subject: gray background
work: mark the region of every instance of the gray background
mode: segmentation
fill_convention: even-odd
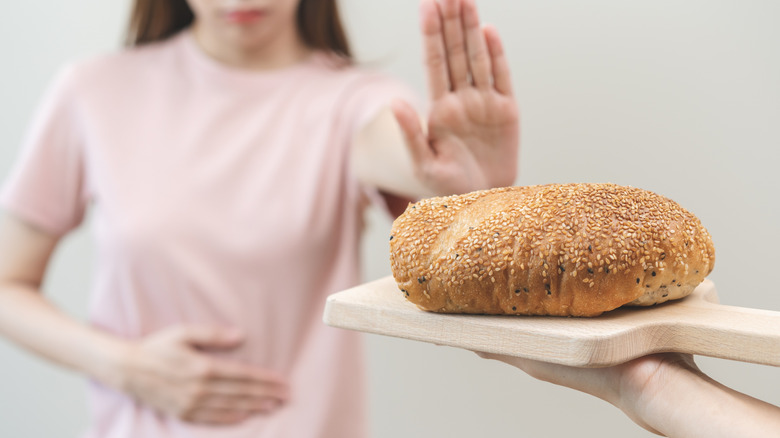
[[[483,20],[495,25],[503,36],[522,113],[521,171],[517,183],[524,185],[555,182],[613,182],[652,190],[673,198],[699,216],[714,237],[718,260],[712,276],[724,304],[780,311],[780,295],[772,279],[777,263],[780,178],[777,174],[780,112],[780,4],[772,1],[674,1],[576,0],[516,1],[482,0],[479,4]],[[650,436],[605,402],[562,388],[539,382],[503,364],[480,360],[470,352],[367,334],[373,435],[377,437],[564,436],[601,437]],[[34,107],[55,71],[68,60],[118,48],[130,1],[74,0],[68,2],[45,0],[36,2],[6,2],[0,22],[0,75],[0,177],[7,175]],[[87,422],[82,377],[46,364],[0,340],[0,437],[74,437]],[[342,0],[342,6],[353,43],[362,61],[400,77],[424,96],[425,88],[417,23],[417,0]],[[93,256],[89,234],[83,230],[67,238],[58,251],[44,289],[55,302],[77,317],[84,318]],[[700,367],[724,384],[780,405],[779,372],[776,368],[699,357]],[[366,280],[388,275],[387,242],[390,220],[373,211],[364,244]]]

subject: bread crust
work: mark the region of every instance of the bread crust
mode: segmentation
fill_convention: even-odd
[[[404,213],[394,221],[390,242],[392,271],[399,288],[410,301],[422,309],[435,312],[454,313],[595,316],[624,305],[650,305],[686,296],[712,271],[715,257],[711,236],[695,216],[670,199],[645,190],[611,184],[551,184],[538,186],[500,188],[453,196],[432,198],[409,205]]]

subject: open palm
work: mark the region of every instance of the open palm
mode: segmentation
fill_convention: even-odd
[[[477,10],[473,0],[444,0],[441,4],[432,0],[424,0],[421,5],[421,21],[429,86],[432,101],[426,132],[422,128],[417,115],[410,105],[404,102],[394,102],[393,111],[403,131],[414,162],[415,172],[419,179],[439,194],[462,193],[480,189],[511,185],[516,177],[519,136],[518,110],[513,94],[509,69],[500,39],[494,28],[480,26]]]

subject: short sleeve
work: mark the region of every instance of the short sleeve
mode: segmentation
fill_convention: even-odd
[[[396,99],[405,100],[422,113],[422,109],[419,97],[403,82],[379,72],[366,72],[354,82],[348,90],[348,95],[345,101],[344,110],[349,120],[349,132],[353,136],[362,128],[376,117],[382,110],[386,108]],[[390,214],[391,212],[384,198],[377,187],[367,186],[359,183],[364,205],[373,205]]]
[[[6,180],[0,193],[0,206],[13,215],[45,231],[58,236],[70,231],[81,223],[86,207],[83,170],[83,142],[73,90],[75,70],[71,67],[60,72],[45,95],[28,129],[16,162]]]
[[[401,81],[379,72],[366,72],[359,79],[355,81],[349,89],[345,107],[351,119],[351,132],[355,133],[378,115],[381,110],[389,106],[393,100],[398,99],[405,100],[418,110],[422,111],[420,99],[412,89]]]

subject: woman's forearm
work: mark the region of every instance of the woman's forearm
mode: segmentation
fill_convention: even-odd
[[[515,357],[483,353],[479,353],[480,357],[499,360],[522,370],[537,379],[564,386],[596,396],[618,407],[637,424],[654,433],[675,438],[712,437],[780,437],[780,408],[751,397],[724,386],[705,375],[697,367],[691,355],[672,353],[657,354],[638,358],[626,363],[606,368],[581,368],[548,363]]]
[[[20,283],[6,282],[0,284],[0,334],[23,348],[60,365],[87,375],[113,387],[119,387],[121,383],[118,371],[126,346],[124,341],[95,329],[67,315],[56,307],[33,286]]]
[[[676,368],[668,376],[662,376],[664,383],[654,388],[646,387],[642,394],[637,394],[634,414],[646,424],[665,436],[682,438],[706,436],[711,438],[744,436],[757,437],[780,437],[780,408],[738,392],[715,381],[697,370]]]

